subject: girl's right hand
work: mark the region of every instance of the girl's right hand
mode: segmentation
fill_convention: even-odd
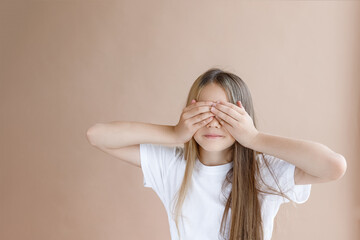
[[[174,127],[175,134],[178,140],[182,143],[188,142],[193,136],[198,129],[204,126],[212,120],[215,115],[210,111],[211,106],[213,102],[210,101],[196,102],[196,100],[192,100],[192,104],[184,108],[180,117],[179,123]]]

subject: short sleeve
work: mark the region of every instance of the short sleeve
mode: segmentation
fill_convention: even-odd
[[[170,165],[173,161],[175,157],[175,147],[171,147],[153,144],[140,144],[140,155],[141,167],[143,174],[143,180],[144,187],[152,188],[160,198],[162,200],[163,200],[165,188],[165,183],[166,175],[168,171]]]
[[[280,187],[284,194],[288,196],[290,199],[299,204],[305,203],[309,198],[311,190],[311,184],[299,185],[295,185],[294,175],[296,166],[286,161],[270,155],[264,154],[269,163],[269,165],[278,181]],[[279,190],[273,178],[267,169],[262,171],[265,173],[265,178],[271,187],[273,187],[277,190]],[[281,197],[283,202],[281,203],[286,203],[291,202],[287,198]],[[265,169],[267,166],[261,166]]]

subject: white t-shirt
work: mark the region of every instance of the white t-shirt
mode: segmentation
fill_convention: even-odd
[[[190,188],[185,199],[182,209],[183,220],[179,216],[179,229],[181,236],[181,240],[217,240],[221,239],[219,231],[224,208],[225,198],[221,190],[226,174],[233,167],[233,162],[228,163],[216,166],[206,166],[197,159],[193,173],[192,180],[192,188]],[[185,171],[186,162],[183,156],[183,147],[172,147],[154,144],[140,144],[140,152],[141,164],[144,180],[144,186],[153,189],[162,202],[167,212],[170,229],[171,240],[180,240],[177,231],[175,222],[171,211],[174,203],[174,197],[181,185]],[[295,185],[294,180],[294,175],[295,165],[270,155],[264,154],[278,180],[280,186],[284,193],[297,203],[301,204],[307,201],[310,195],[311,188],[311,184],[303,185]],[[261,208],[261,212],[264,230],[264,240],[270,240],[272,235],[273,227],[273,221],[278,211],[281,204],[289,202],[289,200],[278,195],[267,194],[260,196]],[[260,164],[260,171],[265,182],[277,190],[279,189],[266,166]],[[229,209],[227,227],[230,227],[231,208]],[[224,193],[227,194],[231,191],[231,184],[229,184]],[[262,163],[262,156],[259,154],[259,162]],[[226,229],[226,236],[229,237],[228,233],[229,229]]]

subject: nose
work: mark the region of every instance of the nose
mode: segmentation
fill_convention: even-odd
[[[220,123],[216,118],[215,116],[206,126],[209,127],[217,127],[217,128],[221,127],[221,124]]]

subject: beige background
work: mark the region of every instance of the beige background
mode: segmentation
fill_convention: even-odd
[[[321,142],[347,158],[348,168],[346,175],[338,181],[313,185],[309,202],[295,207],[289,204],[282,206],[276,220],[272,240],[299,239],[359,240],[360,202],[359,176],[360,66],[360,1],[98,1],[50,1],[4,1],[0,3],[0,102],[1,106],[0,143],[0,206],[0,239],[17,240],[23,239],[56,240],[170,239],[168,220],[161,201],[151,189],[144,188],[142,170],[93,148],[86,139],[86,130],[95,123],[115,120],[148,122],[173,125],[177,123],[191,85],[196,77],[211,67],[220,67],[239,75],[248,85],[252,94],[258,119],[258,129],[269,133]]]

